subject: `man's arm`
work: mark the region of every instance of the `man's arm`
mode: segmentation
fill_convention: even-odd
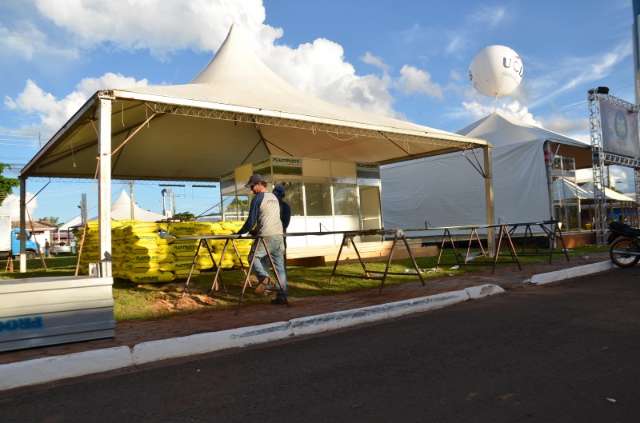
[[[263,193],[258,193],[252,200],[250,204],[249,216],[242,227],[237,233],[242,234],[246,233],[252,230],[256,225],[258,221],[258,215],[260,207],[263,197]]]
[[[288,203],[284,202],[280,202],[281,214],[281,220],[283,225],[283,229],[286,231],[290,223],[291,217],[291,209]]]

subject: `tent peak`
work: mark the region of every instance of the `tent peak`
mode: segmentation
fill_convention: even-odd
[[[265,64],[257,55],[247,32],[241,27],[237,25],[231,25],[226,37],[213,58],[207,65],[190,83],[195,84],[204,84],[213,85],[218,84],[222,81],[234,82],[241,81],[260,80],[266,83],[273,83],[277,80],[278,84],[286,83]]]

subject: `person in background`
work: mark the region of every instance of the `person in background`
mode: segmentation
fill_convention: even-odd
[[[284,237],[284,259],[285,265],[287,261],[287,240],[286,235],[287,229],[290,223],[291,217],[291,209],[288,203],[284,201],[286,190],[285,192],[285,187],[282,183],[275,186],[272,192],[278,198],[280,209],[280,219],[282,223],[283,227]],[[286,271],[286,265],[285,266],[285,273]]]
[[[288,203],[284,201],[285,195],[285,187],[283,184],[279,184],[274,187],[272,192],[278,199],[280,207],[280,217],[283,227],[284,233],[286,233],[291,219],[291,209]],[[286,246],[286,236],[285,238],[285,248]]]
[[[287,304],[287,284],[284,255],[285,251],[283,233],[283,227],[280,215],[280,205],[277,197],[272,193],[267,192],[267,183],[261,174],[253,174],[245,186],[251,190],[254,195],[250,204],[249,216],[237,234],[252,233],[263,238],[273,260],[275,269],[279,278],[282,289],[277,289],[277,297],[272,300],[272,304]],[[258,284],[255,290],[257,294],[268,293],[274,289],[274,285],[271,281],[266,268],[270,264],[267,252],[262,244],[253,243],[251,256],[255,256],[254,269],[258,278]]]
[[[48,239],[45,240],[44,249],[44,254],[46,258],[50,257],[50,244]]]

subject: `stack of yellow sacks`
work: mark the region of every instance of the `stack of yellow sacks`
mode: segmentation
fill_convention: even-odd
[[[175,279],[175,257],[166,238],[161,237],[160,232],[167,225],[149,222],[134,222],[123,222],[122,226],[116,232],[113,242],[114,275],[138,283],[161,282],[169,282]],[[116,255],[118,249],[115,245],[122,245],[123,252],[121,256]]]
[[[188,276],[198,244],[198,240],[182,240],[174,238],[207,235],[224,235],[236,233],[244,222],[190,222],[160,223],[133,221],[112,221],[112,261],[113,275],[118,278],[126,279],[136,283],[170,282],[176,279],[183,279]],[[230,243],[223,257],[224,240],[208,240],[215,262],[226,269],[240,266],[240,260],[247,267],[252,240],[235,240],[241,259],[238,258]],[[88,223],[80,264],[82,272],[87,273],[89,263],[99,262],[98,221],[92,221]],[[214,265],[206,248],[200,247],[196,261],[196,267],[192,274],[197,275],[202,270],[213,269]],[[82,228],[75,233],[78,240],[82,237]]]
[[[243,222],[180,222],[168,224],[167,231],[177,238],[210,235],[227,235],[235,233],[241,228]],[[175,265],[175,274],[177,278],[186,278],[189,272],[195,252],[198,246],[198,240],[182,240],[178,239],[170,244],[172,250],[176,258]],[[241,265],[235,253],[230,243],[223,257],[222,252],[225,242],[224,240],[207,240],[216,264],[226,269]],[[198,273],[203,270],[213,269],[214,265],[206,248],[202,246],[198,252],[194,274]],[[236,244],[244,264],[248,266],[248,256],[251,245],[251,240],[237,240]]]

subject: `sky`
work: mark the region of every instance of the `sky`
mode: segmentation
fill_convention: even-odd
[[[263,61],[292,85],[330,102],[397,117],[444,130],[456,131],[495,110],[582,140],[588,141],[586,90],[595,86],[608,85],[613,95],[635,103],[633,88],[632,19],[631,0],[501,1],[416,1],[358,0],[343,1],[237,0],[2,0],[0,10],[0,162],[24,165],[65,121],[98,89],[188,82],[211,60],[233,22],[244,27]],[[513,95],[496,100],[474,93],[468,78],[468,68],[475,54],[491,43],[512,47],[523,59],[525,72],[522,84]],[[49,183],[32,203],[34,217],[57,216],[64,222],[77,215],[81,193],[87,192],[90,214],[96,213],[97,187],[94,181],[29,179],[28,192],[35,193]],[[185,182],[183,187],[174,187],[178,211],[202,212],[219,201],[219,192],[213,188],[196,188]],[[144,208],[161,212],[161,188],[156,182],[135,182],[135,199]],[[616,171],[622,191],[634,190],[629,172]],[[114,200],[128,183],[114,182]]]

